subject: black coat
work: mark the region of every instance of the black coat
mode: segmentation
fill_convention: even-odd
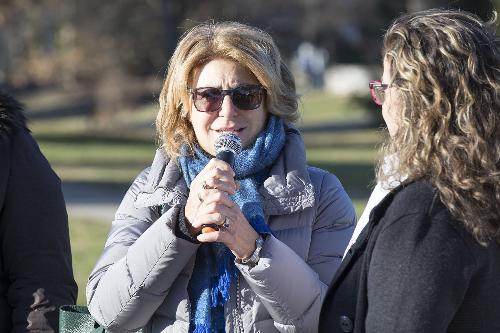
[[[58,332],[58,307],[63,304],[75,304],[77,287],[73,277],[67,217],[60,180],[52,170],[27,129],[19,104],[0,91],[0,332]]]
[[[319,332],[358,332],[389,333],[393,332],[416,333],[464,332],[485,333],[500,332],[500,245],[494,242],[487,247],[482,247],[462,225],[451,217],[449,212],[440,200],[436,190],[428,183],[421,181],[400,187],[388,195],[371,213],[370,221],[346,256],[333,280],[324,302],[321,315]]]

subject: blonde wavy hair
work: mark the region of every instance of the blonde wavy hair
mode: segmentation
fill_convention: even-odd
[[[377,173],[379,181],[385,181],[396,175],[408,175],[407,181],[422,179],[429,181],[436,187],[443,202],[455,218],[462,222],[483,246],[492,241],[500,242],[500,64],[499,41],[494,32],[495,12],[493,21],[485,23],[470,13],[452,10],[429,10],[398,18],[390,27],[384,37],[383,57],[390,67],[391,78],[389,84],[398,88],[403,104],[396,117],[399,127],[394,137],[387,140],[382,150],[385,156],[395,155],[396,166],[391,175],[382,170],[383,160],[379,162]]]
[[[179,42],[169,63],[168,71],[162,89],[159,100],[160,108],[156,121],[157,134],[161,145],[171,159],[179,156],[181,147],[186,143],[192,153],[196,140],[194,131],[189,120],[189,112],[191,112],[191,97],[187,89],[191,86],[195,71],[208,62],[216,58],[223,58],[232,60],[247,68],[267,91],[264,104],[266,112],[279,116],[286,122],[295,122],[299,117],[297,98],[294,79],[281,57],[280,53],[271,36],[262,30],[239,23],[233,22],[224,22],[216,23],[210,22],[196,26],[185,33]]]

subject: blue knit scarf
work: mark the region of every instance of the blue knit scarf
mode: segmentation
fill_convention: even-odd
[[[231,251],[222,243],[201,243],[197,253],[194,269],[188,287],[188,292],[191,304],[190,332],[199,333],[219,333],[225,331],[224,304],[229,300],[230,282],[238,277],[238,271],[234,263],[235,258]],[[259,134],[254,144],[241,152],[235,159],[233,169],[240,184],[240,189],[230,198],[237,203],[247,220],[258,233],[271,233],[270,228],[266,225],[258,188],[262,185],[268,174],[271,166],[278,157],[285,142],[285,134],[282,120],[275,116],[270,116],[265,130]],[[192,181],[207,164],[211,158],[198,146],[193,157],[186,155],[187,149],[183,148],[183,153],[179,159],[180,164],[186,183],[190,186]]]

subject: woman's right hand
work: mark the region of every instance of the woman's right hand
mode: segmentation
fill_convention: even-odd
[[[239,183],[234,180],[235,173],[227,163],[221,160],[213,158],[195,178],[191,184],[189,195],[185,207],[185,216],[187,225],[193,236],[201,232],[201,225],[206,224],[213,224],[222,225],[226,217],[219,213],[212,212],[221,210],[216,207],[221,204],[226,206],[236,204],[228,197],[234,194],[239,187]],[[212,198],[208,203],[204,200],[210,196]],[[213,200],[214,196],[217,199]]]

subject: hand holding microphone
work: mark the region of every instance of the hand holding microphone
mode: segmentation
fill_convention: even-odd
[[[216,139],[215,146],[216,158],[212,159],[198,175],[193,182],[190,195],[186,204],[185,215],[192,229],[192,233],[197,235],[198,242],[223,242],[232,252],[236,258],[247,258],[254,252],[258,235],[247,220],[240,208],[230,197],[235,194],[239,187],[239,183],[234,180],[235,173],[232,168],[236,155],[240,153],[242,148],[240,138],[233,133],[225,132]]]
[[[241,152],[241,142],[239,137],[233,133],[229,132],[225,132],[216,138],[214,145],[216,158],[213,158],[195,178],[191,185],[191,190],[185,208],[185,216],[187,219],[187,226],[193,235],[203,232],[204,233],[218,231],[223,224],[227,221],[227,217],[233,215],[226,209],[235,205],[229,196],[234,195],[239,185],[234,179],[235,174],[231,167],[234,162],[235,155]]]
[[[216,139],[215,144],[216,159],[222,160],[231,166],[232,169],[236,155],[240,153],[242,148],[241,141],[238,136],[231,132],[224,132]],[[213,232],[219,230],[219,224],[202,224],[202,233],[206,233]]]

